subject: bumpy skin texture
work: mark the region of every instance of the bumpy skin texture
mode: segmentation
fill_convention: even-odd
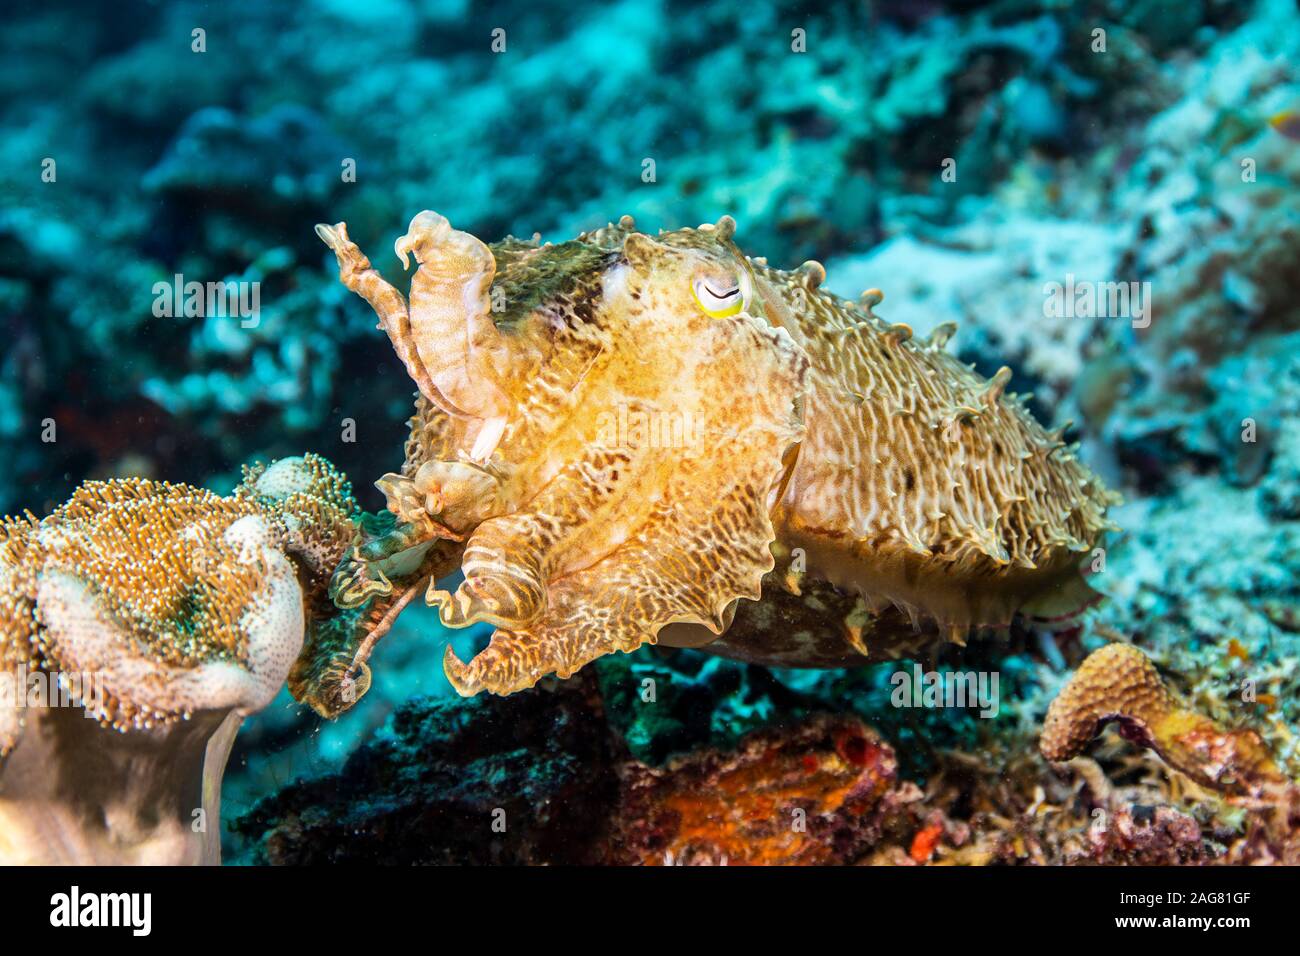
[[[1207,787],[1230,792],[1250,792],[1285,780],[1258,734],[1251,730],[1230,730],[1180,704],[1162,681],[1150,660],[1136,647],[1115,642],[1090,654],[1050,706],[1040,740],[1040,750],[1049,761],[1064,761],[1081,754],[1106,723],[1119,720],[1124,736],[1144,746],[1151,747],[1168,763]]]
[[[907,628],[890,628],[865,637],[868,657],[891,656],[894,642],[907,643],[912,622],[933,622],[940,634],[961,643],[972,627],[1005,627],[1017,611],[1045,619],[1071,615],[1091,599],[1078,573],[1079,553],[1088,551],[1111,526],[1103,512],[1115,499],[1058,438],[1039,427],[1016,396],[1003,394],[1011,373],[1005,367],[987,381],[942,350],[953,328],[941,327],[930,341],[916,342],[906,326],[887,326],[870,311],[881,294],[872,290],[856,306],[819,290],[822,267],[810,262],[791,274],[756,265],[756,293],[767,319],[788,329],[811,362],[810,389],[804,411],[806,428],[795,466],[774,514],[783,550],[804,549],[810,573],[860,597],[877,625],[888,611],[901,609],[909,619]],[[738,631],[726,641],[737,657],[755,643]],[[804,649],[793,639],[784,650],[784,659],[797,666]]]
[[[509,239],[489,247],[426,211],[416,216],[396,250],[419,261],[408,301],[377,275],[341,224],[316,228],[338,257],[342,282],[369,301],[420,391],[403,471],[379,480],[396,523],[361,540],[336,573],[332,595],[342,608],[398,601],[461,564],[466,581],[452,594],[430,583],[428,597],[450,627],[487,621],[498,628],[489,647],[466,665],[447,652],[447,675],[462,694],[516,692],[550,673],[565,676],[604,653],[656,641],[789,666],[836,666],[915,651],[939,637],[963,641],[970,628],[1006,626],[1017,612],[1049,618],[1079,610],[1090,594],[1077,572],[1078,554],[1097,544],[1112,497],[1055,437],[1043,431],[1005,389],[1007,369],[987,382],[941,351],[950,327],[926,343],[872,315],[878,293],[852,304],[819,289],[824,272],[815,262],[787,274],[745,257],[732,242],[732,220],[648,237],[629,219],[556,246]]]

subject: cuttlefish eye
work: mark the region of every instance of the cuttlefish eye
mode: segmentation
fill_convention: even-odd
[[[702,277],[696,279],[693,285],[694,296],[698,305],[705,314],[715,318],[723,318],[736,315],[746,308],[749,298],[744,284],[738,279],[722,279],[711,277]]]

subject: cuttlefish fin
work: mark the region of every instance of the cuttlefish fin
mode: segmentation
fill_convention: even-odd
[[[1091,587],[1083,574],[1071,574],[1050,589],[1035,595],[1020,606],[1019,613],[1032,621],[1037,625],[1051,630],[1064,629],[1073,626],[1084,611],[1101,600],[1102,595]]]

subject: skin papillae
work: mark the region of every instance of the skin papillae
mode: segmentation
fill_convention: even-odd
[[[451,628],[486,622],[497,627],[488,647],[466,664],[447,651],[444,670],[460,694],[510,694],[553,674],[565,677],[601,655],[657,642],[783,666],[834,667],[911,654],[984,628],[1006,628],[1016,615],[1049,622],[1075,613],[1092,600],[1078,565],[1111,526],[1104,513],[1116,499],[1061,440],[1038,425],[1007,387],[1009,368],[986,380],[942,350],[955,326],[945,324],[924,342],[872,313],[882,294],[873,289],[853,303],[820,289],[825,273],[815,261],[785,273],[737,249],[732,219],[649,237],[628,218],[560,245],[509,239],[489,246],[428,211],[416,215],[395,251],[418,262],[406,298],[381,277],[349,237],[344,223],[316,228],[338,258],[342,283],[369,301],[419,391],[403,468],[380,479],[391,516],[364,534],[335,573],[331,595],[342,608],[364,608],[377,621],[358,663],[397,611],[422,591]],[[459,567],[465,578],[453,591],[438,583]]]
[[[357,507],[346,479],[316,455],[247,468],[243,483],[228,497],[190,486],[140,479],[86,482],[48,517],[0,517],[0,863],[93,863],[100,864],[220,862],[219,782],[242,718],[270,704],[291,671],[319,666],[323,646],[314,621],[339,617],[326,595],[331,574],[356,536]]]

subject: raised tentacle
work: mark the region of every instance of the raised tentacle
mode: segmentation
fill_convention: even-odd
[[[405,267],[411,254],[419,263],[410,288],[410,320],[416,354],[441,394],[467,413],[480,418],[499,418],[510,405],[500,385],[510,366],[506,345],[492,318],[489,293],[497,266],[487,245],[468,233],[453,230],[445,217],[426,209],[411,220],[407,233],[396,241],[395,248]]]
[[[465,416],[440,390],[421,361],[414,339],[406,299],[372,267],[370,261],[348,237],[346,223],[340,222],[334,225],[317,224],[314,231],[334,251],[339,265],[340,279],[347,288],[367,301],[379,316],[379,327],[386,332],[399,358],[423,396],[449,414]]]

